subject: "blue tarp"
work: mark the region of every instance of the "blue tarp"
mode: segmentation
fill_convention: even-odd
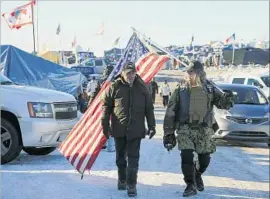
[[[31,54],[10,45],[1,45],[1,67],[2,73],[10,79],[15,83],[23,85],[28,85],[43,88],[51,89],[64,92],[77,96],[78,93],[80,93],[82,83],[86,81],[86,78],[80,73],[46,60],[40,57]]]

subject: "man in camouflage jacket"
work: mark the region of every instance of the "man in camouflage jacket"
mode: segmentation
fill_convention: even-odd
[[[104,134],[107,138],[110,127],[111,129],[111,133],[115,140],[116,156],[116,164],[118,168],[118,189],[123,190],[127,189],[128,196],[136,196],[137,194],[136,186],[137,182],[137,174],[139,166],[140,148],[141,140],[148,133],[150,140],[155,134],[155,121],[153,104],[151,97],[143,80],[137,75],[134,63],[129,62],[124,65],[120,77],[115,80],[103,97],[103,108],[102,125]],[[148,131],[146,131],[145,124],[145,118],[147,119]]]
[[[192,65],[187,71],[188,76],[181,81],[170,98],[165,115],[163,128],[164,130],[164,135],[163,139],[164,147],[170,150],[178,143],[178,147],[181,152],[181,166],[184,177],[184,181],[186,182],[187,186],[183,194],[184,197],[186,197],[197,194],[197,191],[204,191],[204,186],[201,175],[204,173],[210,162],[210,154],[216,152],[216,147],[212,137],[214,133],[213,126],[214,122],[213,108],[214,104],[218,109],[230,109],[232,106],[232,93],[223,92],[213,85],[210,81],[206,80],[206,75],[204,71],[203,66],[200,62],[196,61]],[[195,167],[193,159],[193,154],[194,150],[198,154],[199,168]],[[175,131],[177,135],[175,138]]]

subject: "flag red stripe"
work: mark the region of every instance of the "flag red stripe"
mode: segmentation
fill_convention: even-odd
[[[80,156],[80,158],[77,164],[77,166],[81,171],[80,167],[81,169],[81,166],[85,159],[88,154],[87,152],[91,152],[91,147],[93,147],[94,142],[95,143],[99,143],[96,141],[101,141],[97,139],[101,134],[102,132],[101,133],[102,129],[102,127],[100,124],[96,132],[95,133],[93,138],[94,138],[93,140],[85,145],[83,150],[80,152],[83,152],[85,149],[86,153],[82,153],[82,156]],[[91,157],[93,154],[91,153]]]
[[[97,116],[92,117],[98,119],[93,122],[93,120],[89,121],[90,122],[86,124],[88,125],[82,127],[82,133],[75,138],[74,140],[67,149],[66,151],[66,155],[69,156],[69,160],[71,160],[75,153],[78,149],[83,144],[83,140],[88,138],[89,137],[89,133],[90,135],[94,134],[90,132],[92,132],[96,131],[94,127],[98,126],[99,122],[100,124],[101,114],[101,110],[97,112]]]
[[[66,155],[66,151],[68,146],[73,142],[77,142],[75,141],[79,139],[74,139],[74,137],[78,137],[78,135],[83,134],[84,134],[84,130],[83,132],[81,128],[86,127],[87,123],[90,124],[89,118],[91,119],[90,116],[96,113],[96,111],[99,107],[101,102],[100,101],[99,99],[101,95],[101,93],[107,89],[110,84],[109,82],[103,85],[101,90],[100,92],[94,100],[91,105],[81,119],[74,127],[71,132],[65,140],[60,146],[60,151],[65,155]]]
[[[96,120],[93,119],[99,118],[100,112],[102,110],[97,110],[93,116],[92,114],[92,118],[89,119],[89,117],[85,119],[89,121],[85,126],[81,126],[80,129],[81,129],[80,134],[77,134],[77,137],[73,139],[73,140],[68,147],[67,149],[66,147],[66,152],[65,152],[67,156],[72,156],[74,153],[71,152],[75,150],[74,149],[78,148],[79,142],[87,136],[87,132],[93,130],[93,125],[97,125],[99,122],[100,121]],[[91,124],[92,126],[90,126]],[[94,124],[93,122],[94,121]]]
[[[88,133],[83,134],[86,135],[82,138],[79,140],[83,140],[81,142],[81,144],[75,145],[73,149],[70,150],[73,151],[74,151],[75,147],[78,149],[75,151],[82,151],[84,146],[92,139],[95,133],[91,133],[91,130],[96,131],[96,128],[100,128],[98,127],[101,126],[100,121],[102,112],[100,110],[98,117],[96,117],[96,118],[98,122],[96,122],[96,124],[92,127],[94,128],[89,129]],[[75,160],[79,154],[80,153],[76,153],[73,157],[71,161],[72,165],[73,164]]]
[[[101,133],[99,133],[97,138],[95,142],[93,142],[90,149],[88,153],[84,153],[86,154],[86,156],[80,167],[78,165],[78,170],[81,170],[79,171],[84,172],[88,164],[89,165],[91,169],[91,167],[93,164],[90,166],[90,158],[92,162],[94,157],[94,161],[97,157],[94,156],[94,153],[98,155],[103,145],[105,144],[106,140],[105,136]],[[96,153],[97,148],[99,148],[100,149],[97,154],[97,151]]]
[[[159,56],[159,58],[153,63],[151,63],[153,64],[144,70],[144,71],[148,71],[149,72],[145,73],[141,76],[143,80],[147,83],[151,80],[153,76],[157,74],[160,69],[161,69],[164,64],[168,59],[168,57],[164,56],[165,57]]]
[[[81,136],[83,135],[85,130],[82,129],[88,127],[90,123],[86,123],[89,122],[90,122],[89,119],[91,115],[93,116],[95,117],[96,113],[97,114],[96,110],[98,107],[98,106],[93,110],[92,114],[91,114],[91,110],[87,111],[86,115],[83,116],[87,116],[81,119],[77,126],[74,127],[72,131],[74,130],[73,136],[72,134],[67,140],[69,142],[64,146],[63,144],[63,148],[60,150],[64,151],[65,155],[69,156],[69,150],[68,148],[72,147],[79,139],[80,141]],[[76,134],[76,138],[75,136]]]
[[[142,67],[143,69],[141,73],[140,74],[141,77],[146,76],[144,75],[148,72],[149,68],[151,68],[155,62],[159,57],[160,56],[154,55],[150,55],[148,58],[148,59],[150,62],[151,63],[147,62],[149,63],[146,62],[144,65],[144,67]]]
[[[149,53],[145,56],[144,56],[136,62],[136,69],[137,71],[141,71],[142,66],[146,63],[149,57],[150,55],[151,57],[152,52],[151,54]]]
[[[91,168],[95,161],[102,148],[105,143],[107,139],[103,136],[101,140],[98,144],[97,149],[96,147],[93,153],[88,161],[87,165],[86,165],[85,169],[89,170]]]

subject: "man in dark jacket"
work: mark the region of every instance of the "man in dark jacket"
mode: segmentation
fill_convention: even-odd
[[[107,138],[111,122],[111,133],[115,140],[116,156],[116,164],[118,168],[118,190],[123,190],[127,189],[128,196],[136,196],[137,194],[136,186],[137,182],[137,176],[139,165],[140,149],[141,139],[145,138],[145,135],[149,135],[150,140],[155,134],[155,121],[153,104],[145,83],[143,81],[136,73],[135,67],[134,63],[129,62],[124,65],[120,76],[110,87],[103,97],[103,112],[102,121],[103,133]],[[146,131],[145,124],[145,118],[146,116],[148,127],[148,131]]]

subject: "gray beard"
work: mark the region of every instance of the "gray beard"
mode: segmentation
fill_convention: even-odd
[[[132,82],[128,81],[126,82],[130,85],[128,86],[131,87],[133,86],[133,80]]]
[[[131,83],[132,82],[127,83],[129,84],[129,87],[133,87],[133,82]]]

